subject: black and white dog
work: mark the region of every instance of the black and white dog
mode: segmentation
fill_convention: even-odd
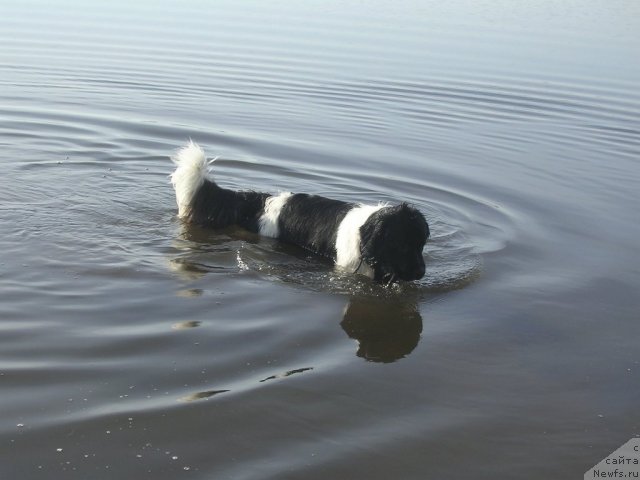
[[[426,270],[422,252],[430,233],[426,220],[418,210],[404,203],[397,206],[353,204],[314,195],[285,192],[274,195],[250,191],[235,191],[219,187],[213,180],[207,177],[208,162],[202,149],[191,141],[172,158],[177,167],[171,176],[176,195],[179,217],[190,222],[213,228],[236,225],[268,237],[272,237],[302,247],[319,255],[333,259],[338,267],[350,272],[362,274],[386,284],[401,280],[410,281],[422,278]]]

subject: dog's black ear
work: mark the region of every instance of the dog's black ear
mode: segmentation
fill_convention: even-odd
[[[422,212],[413,206],[403,201],[398,207],[398,211],[405,213],[413,224],[420,227],[421,231],[420,234],[425,236],[425,241],[430,235],[430,230],[427,222]]]
[[[370,266],[375,269],[375,265],[377,264],[379,259],[380,241],[382,234],[382,228],[383,224],[379,212],[374,212],[360,228],[360,234],[361,238],[360,245],[360,251],[362,259]]]

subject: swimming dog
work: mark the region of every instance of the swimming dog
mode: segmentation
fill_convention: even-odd
[[[236,191],[220,187],[208,174],[208,167],[215,160],[207,161],[204,152],[197,144],[190,142],[171,158],[177,167],[170,177],[176,196],[179,217],[185,221],[216,229],[236,225],[253,232],[302,247],[316,254],[332,259],[339,268],[354,273],[365,275],[377,282],[388,284],[393,282],[419,280],[425,273],[423,249],[430,234],[428,223],[420,211],[406,203],[393,206],[385,204],[369,205],[349,203],[316,195],[286,192],[273,194],[250,191]]]

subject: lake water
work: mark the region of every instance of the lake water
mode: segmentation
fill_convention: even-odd
[[[635,1],[307,1],[261,2],[7,2],[0,6],[0,321],[0,476],[4,479],[495,479],[581,478],[584,472],[640,431],[640,298],[640,186],[640,3]],[[386,289],[332,270],[331,265],[300,250],[237,230],[217,232],[186,226],[177,219],[169,156],[191,138],[216,157],[215,174],[221,186],[314,193],[354,202],[409,201],[426,213],[433,234],[425,250],[427,274],[420,282]]]

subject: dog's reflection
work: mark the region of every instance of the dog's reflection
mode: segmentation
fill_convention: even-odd
[[[381,296],[366,294],[350,294],[340,325],[349,337],[359,342],[356,355],[369,361],[388,363],[404,358],[412,352],[419,343],[423,327],[422,320],[418,307],[418,295],[406,291],[395,296],[380,286],[375,286]],[[176,247],[181,254],[169,259],[170,269],[186,280],[192,282],[212,273],[233,271],[245,264],[245,259],[232,247],[232,243],[239,240],[244,243],[257,241],[257,236],[250,234],[238,239],[238,231],[215,232],[190,225],[182,228],[180,239],[176,241]],[[289,264],[281,272],[275,269],[271,271],[285,282],[291,283],[293,277],[298,284],[314,283],[316,289],[321,282],[326,285],[325,271],[316,272],[315,282],[308,279],[314,275],[308,271],[292,272]],[[247,263],[254,263],[261,251],[253,249]],[[180,290],[178,294],[183,296],[199,289],[190,288]],[[345,278],[345,288],[353,285],[349,279]],[[216,259],[215,263],[210,262],[212,257]]]
[[[345,309],[341,325],[349,337],[356,340],[359,344],[356,355],[369,361],[389,363],[407,356],[415,349],[419,342],[422,330],[422,319],[416,303],[408,299],[397,299],[361,298],[353,297]]]
[[[356,355],[369,361],[389,363],[400,359],[410,354],[419,343],[423,327],[421,315],[416,302],[409,299],[380,299],[373,297],[352,297],[346,307],[340,325],[348,336],[358,342],[358,347]],[[182,260],[170,262],[172,269],[189,280],[194,280],[208,273],[207,269],[199,265]],[[177,295],[186,296],[183,292],[191,292],[195,289],[180,290]]]

